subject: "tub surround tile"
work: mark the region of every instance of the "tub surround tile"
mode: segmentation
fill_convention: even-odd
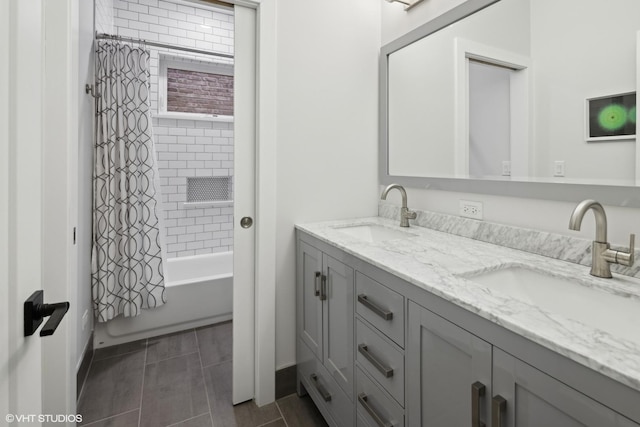
[[[126,413],[91,423],[86,425],[88,427],[138,427],[139,417],[139,409],[137,409]]]
[[[537,231],[497,225],[421,211],[409,231],[416,236],[371,244],[334,229],[351,225],[376,224],[402,231],[398,225],[399,210],[383,204],[380,213],[393,218],[375,217],[296,225],[297,228],[354,256],[533,341],[635,389],[640,391],[640,342],[632,342],[562,316],[550,313],[524,301],[501,294],[468,279],[472,275],[509,266],[537,269],[547,274],[563,278],[570,277],[584,285],[629,298],[640,299],[640,286],[630,280],[609,280],[592,277],[584,263],[585,255],[590,265],[590,255],[583,239],[567,238]],[[430,229],[414,225],[429,224]],[[489,244],[479,239],[491,240]]]
[[[149,364],[153,363],[174,357],[190,354],[198,351],[195,332],[194,330],[188,330],[153,338],[148,338],[147,349],[147,356],[146,363]]]
[[[78,407],[78,413],[83,415],[83,425],[125,413],[139,408],[142,394],[142,385],[145,355],[145,350],[135,352],[100,360],[94,360],[89,371],[88,377]]]
[[[232,360],[232,340],[233,336],[232,329],[232,322],[228,321],[209,326],[198,328],[196,330],[197,338],[197,342],[202,360],[202,365],[204,367]]]
[[[144,388],[141,412],[141,427],[150,427],[165,426],[190,419],[209,412],[201,364],[198,352],[173,358],[146,365],[144,379]]]

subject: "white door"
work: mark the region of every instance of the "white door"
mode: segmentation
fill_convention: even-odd
[[[255,9],[235,5],[234,119],[234,255],[233,336],[233,375],[232,398],[234,405],[254,398],[255,352],[255,228],[255,222],[259,220],[255,215],[255,188],[256,166],[255,155],[256,113],[256,13]],[[254,224],[241,223],[243,217]]]
[[[49,415],[69,415],[68,422],[56,422],[55,425],[75,425],[75,373],[71,349],[75,344],[74,314],[71,309],[52,337],[40,337],[38,333],[24,337],[23,303],[35,290],[45,290],[44,303],[68,301],[69,290],[76,286],[73,275],[69,274],[73,252],[70,224],[73,220],[70,179],[74,169],[69,162],[70,150],[77,142],[73,129],[70,86],[74,83],[71,17],[75,1],[10,0],[0,2],[0,200],[0,312],[3,317],[0,322],[0,415],[8,426],[13,421],[32,421],[29,425],[52,424],[42,417]],[[45,50],[45,39],[53,49]]]
[[[468,104],[469,108],[468,124],[469,128],[469,174],[474,177],[487,177],[506,176],[510,175],[511,152],[511,107],[510,103],[511,95],[511,74],[515,72],[508,68],[473,60],[469,60]]]

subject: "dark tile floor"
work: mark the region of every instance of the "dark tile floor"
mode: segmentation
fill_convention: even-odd
[[[96,350],[80,395],[78,412],[83,415],[83,422],[79,425],[94,427],[265,427],[314,427],[327,425],[309,397],[300,398],[295,394],[282,398],[271,404],[259,408],[252,401],[233,406],[231,402],[232,322],[227,322],[126,344]]]

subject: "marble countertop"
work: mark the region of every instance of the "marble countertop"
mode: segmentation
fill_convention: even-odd
[[[588,267],[413,225],[409,228],[399,228],[398,222],[379,217],[296,224],[296,228],[453,303],[628,386],[640,392],[640,310],[634,326],[630,324],[630,331],[637,331],[637,338],[616,336],[556,313],[548,312],[522,299],[507,296],[471,280],[471,276],[510,266],[538,269],[546,274],[576,281],[583,285],[636,301],[640,304],[640,280],[614,274],[616,279],[602,279],[591,276]],[[414,235],[407,238],[371,243],[341,232],[339,228],[363,224],[375,224]],[[615,307],[602,307],[603,312],[615,313]]]

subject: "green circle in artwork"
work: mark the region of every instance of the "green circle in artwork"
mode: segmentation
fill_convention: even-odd
[[[636,106],[634,106],[629,110],[628,114],[628,118],[631,123],[635,124],[636,122]]]
[[[611,131],[619,130],[621,128],[626,124],[628,116],[627,110],[624,106],[617,104],[613,104],[607,106],[602,109],[598,115],[598,121],[601,127],[606,130]]]

